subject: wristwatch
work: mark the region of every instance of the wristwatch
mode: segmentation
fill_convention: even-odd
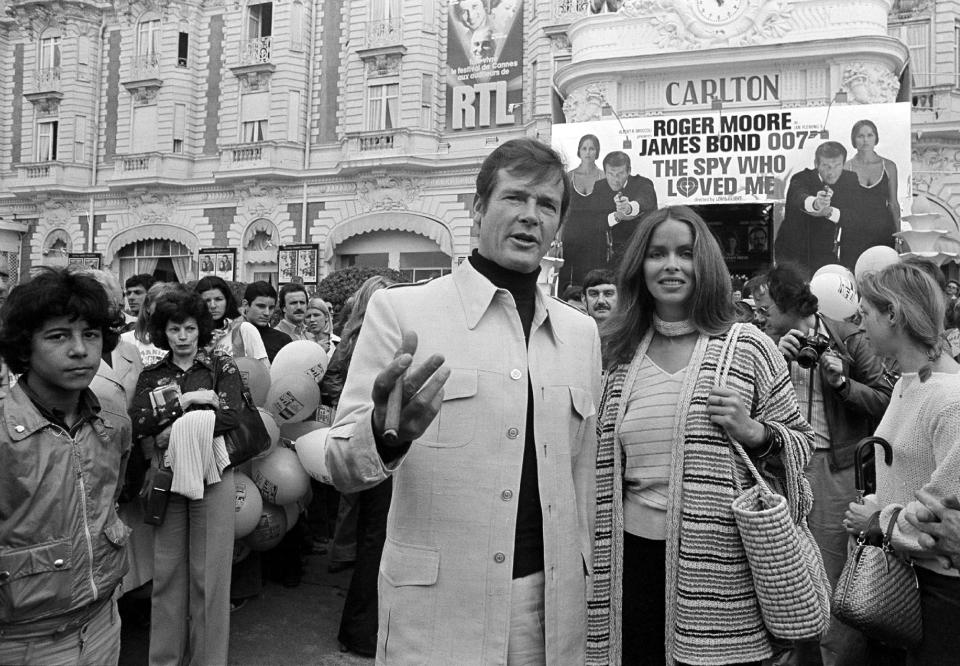
[[[848,381],[846,376],[841,375],[840,382],[836,389],[838,392],[842,392],[846,389],[848,385]]]

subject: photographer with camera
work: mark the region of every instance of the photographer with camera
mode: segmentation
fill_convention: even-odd
[[[784,263],[755,278],[752,294],[761,313],[766,319],[765,331],[774,341],[788,362],[791,377],[802,412],[815,432],[814,453],[805,472],[814,494],[814,505],[808,517],[810,527],[820,547],[831,584],[835,585],[847,558],[847,537],[842,522],[847,505],[855,496],[854,453],[857,442],[872,433],[889,403],[892,386],[884,375],[880,358],[873,353],[862,333],[852,324],[831,319],[818,312],[818,301],[798,265]],[[864,663],[864,637],[849,627],[834,620],[829,631],[819,643],[799,643],[781,664],[855,665]]]

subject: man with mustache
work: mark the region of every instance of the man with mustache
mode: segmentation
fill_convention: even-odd
[[[307,292],[303,284],[291,283],[283,286],[280,291],[279,299],[283,317],[274,328],[287,334],[293,340],[311,340],[304,323],[308,298]]]
[[[608,318],[617,304],[617,294],[616,277],[612,270],[601,269],[594,269],[585,276],[583,288],[585,296],[586,312],[596,321],[598,326]]]
[[[595,323],[572,308],[543,294],[537,286],[538,271],[568,208],[572,188],[559,155],[544,144],[528,138],[507,141],[495,149],[480,166],[472,212],[479,231],[479,248],[451,274],[423,284],[402,285],[376,292],[369,303],[334,422],[325,441],[307,455],[311,474],[330,477],[341,491],[356,492],[393,477],[393,494],[380,570],[377,663],[457,664],[584,663],[586,606],[595,495],[596,417],[600,376],[600,346]],[[398,378],[395,408],[387,408]]]

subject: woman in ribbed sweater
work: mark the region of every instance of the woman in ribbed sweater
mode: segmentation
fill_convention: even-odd
[[[903,373],[893,389],[890,404],[875,433],[889,442],[893,449],[893,466],[877,464],[876,496],[867,496],[863,504],[852,503],[843,522],[851,534],[859,534],[873,513],[880,510],[879,525],[886,531],[895,508],[902,508],[890,538],[896,551],[914,559],[921,595],[924,642],[907,656],[907,665],[957,664],[957,628],[960,624],[960,571],[922,549],[918,541],[921,532],[910,523],[924,513],[913,494],[921,489],[939,498],[958,493],[960,486],[960,365],[941,350],[945,300],[937,284],[915,265],[896,264],[860,279],[862,327],[878,355],[894,357]]]
[[[739,440],[788,500],[795,519],[803,520],[812,498],[802,472],[811,452],[812,432],[800,413],[785,362],[768,337],[753,326],[741,325],[726,386],[716,387],[716,371],[734,320],[730,278],[719,246],[703,220],[691,208],[676,206],[657,210],[644,218],[634,235],[618,273],[618,305],[603,331],[606,373],[598,424],[599,438],[593,597],[589,609],[588,662],[595,664],[756,664],[773,654],[770,637],[761,618],[751,576],[730,506],[737,494],[735,476],[744,488],[753,484],[745,467],[730,447],[728,436]]]

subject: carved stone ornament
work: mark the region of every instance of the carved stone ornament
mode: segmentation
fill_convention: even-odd
[[[85,209],[82,202],[68,199],[46,199],[41,202],[39,218],[46,224],[50,226],[64,226],[69,224],[76,220],[77,216],[85,213]]]
[[[701,11],[699,2],[692,0],[624,0],[618,12],[632,18],[642,18],[650,23],[658,32],[657,45],[663,49],[676,50],[722,46],[744,46],[774,42],[787,33],[792,10],[789,2],[784,0],[728,0],[727,4],[720,3],[717,7],[726,8],[724,17],[718,20]]]
[[[264,219],[258,219],[248,229],[246,233],[246,239],[244,245],[244,249],[248,251],[263,251],[272,249],[277,247],[275,239],[280,238],[276,227],[271,221]]]
[[[400,65],[402,58],[401,54],[379,54],[366,60],[367,77],[379,77],[399,74]]]
[[[167,223],[176,211],[179,203],[177,198],[172,195],[166,194],[159,195],[142,191],[127,195],[127,205],[131,214],[141,223]]]
[[[157,96],[161,83],[158,79],[153,81],[145,81],[134,84],[123,84],[131,95],[135,106],[144,106],[156,103]]]
[[[550,42],[553,53],[570,53],[571,45],[569,37],[566,33],[550,34]]]
[[[357,197],[359,208],[365,212],[376,211],[408,209],[410,204],[420,196],[422,188],[419,180],[404,176],[388,176],[383,174],[360,179],[357,186]]]
[[[47,91],[45,92],[24,94],[24,97],[33,104],[39,117],[51,117],[58,114],[60,102],[64,95],[62,92],[54,91]]]
[[[60,228],[55,228],[45,237],[42,247],[42,255],[47,256],[51,254],[65,256],[72,251],[72,239],[66,229]]]
[[[602,108],[607,98],[605,86],[601,84],[591,84],[573,91],[564,101],[563,109],[567,122],[582,122],[602,119]]]
[[[171,0],[115,0],[114,4],[116,13],[123,23],[128,26],[136,24],[144,14],[151,13],[155,13],[159,15],[164,22],[168,19],[171,8]]]
[[[853,63],[844,68],[841,77],[842,87],[848,92],[851,101],[862,104],[885,103],[891,103],[896,101],[899,90],[899,80],[889,69],[878,63]]]
[[[265,217],[269,218],[273,216],[281,202],[287,196],[284,188],[277,186],[266,186],[253,182],[246,182],[236,188],[235,192],[240,205],[246,208],[247,214],[255,218]]]
[[[933,7],[935,0],[895,0],[889,15],[899,18],[908,18],[917,16],[926,12]]]
[[[100,19],[100,13],[97,9],[97,3],[80,0],[73,2],[64,2],[55,0],[51,2],[12,5],[7,2],[6,13],[15,23],[19,29],[30,41],[34,41],[47,29],[56,29],[64,36],[85,33],[91,25],[98,23]]]
[[[231,68],[235,75],[239,80],[242,93],[260,92],[269,90],[271,77],[277,66],[270,64],[264,64],[262,65],[250,65]]]

